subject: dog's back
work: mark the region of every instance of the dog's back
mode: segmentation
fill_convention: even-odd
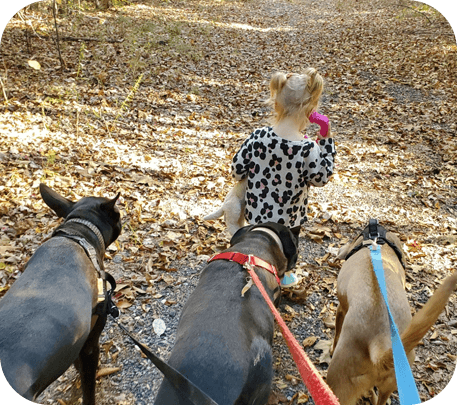
[[[271,323],[271,330],[267,334],[269,341],[273,334],[273,318],[267,307],[260,314],[256,303],[250,302],[250,295],[255,294],[255,300],[262,299],[258,290],[253,288],[248,292],[243,300],[239,299],[242,289],[246,282],[246,276],[236,263],[224,262],[211,263],[202,273],[199,283],[183,309],[178,327],[176,342],[168,363],[184,374],[189,380],[193,381],[219,405],[252,404],[257,402],[237,402],[240,397],[252,398],[253,394],[248,380],[254,376],[263,375],[256,390],[269,394],[271,381],[268,370],[272,369],[272,356],[270,344],[259,336],[259,328],[264,329]],[[155,405],[191,405],[190,400],[183,398],[165,378],[156,397]],[[250,330],[245,327],[246,323],[250,324]],[[246,354],[246,346],[251,349]]]
[[[328,383],[338,397],[342,405],[355,405],[358,398],[368,393],[375,381],[380,381],[380,376],[377,370],[377,365],[386,351],[391,347],[389,320],[371,263],[369,249],[364,249],[344,263],[338,278],[338,296],[340,304],[339,308],[344,314],[344,320],[342,324],[329,368],[327,378]],[[406,329],[411,319],[410,308],[403,289],[402,279],[405,275],[397,270],[401,265],[394,253],[385,244],[382,248],[383,254],[383,265],[385,272],[387,289],[390,302],[395,302],[392,311],[397,326],[401,332]]]
[[[238,405],[265,404],[268,399],[271,387],[273,372],[272,366],[273,362],[271,348],[265,340],[256,338],[252,341],[250,352],[241,357],[235,356],[220,337],[204,332],[195,336],[195,344],[191,351],[175,348],[169,360],[169,364],[174,366],[191,381],[198,381],[197,386],[220,405]],[[164,379],[154,403],[156,405],[194,405],[190,400],[174,389],[168,380]]]
[[[407,353],[414,349],[436,321],[447,303],[450,296],[455,290],[457,283],[457,271],[445,279],[440,286],[434,293],[427,302],[413,317],[407,329],[403,332],[401,336],[405,351]],[[393,363],[392,350],[390,349],[384,353],[379,362],[378,367],[385,370],[392,369]]]
[[[240,295],[247,282],[247,274],[242,264],[251,254],[274,267],[274,271],[267,270],[261,265],[254,264],[257,273],[268,294],[273,301],[279,297],[278,278],[295,265],[298,257],[298,228],[291,229],[276,223],[267,223],[245,227],[237,231],[230,241],[231,247],[222,254],[242,255],[233,261],[225,257],[212,258],[201,274],[199,282],[183,308],[177,331],[176,341],[168,363],[182,373],[220,405],[244,405],[265,404],[270,393],[273,371],[272,346],[274,331],[274,317],[257,287],[249,288]],[[154,405],[166,405],[171,404],[192,405],[175,391],[171,384],[165,379],[160,388]]]
[[[328,370],[327,381],[343,405],[354,405],[361,396],[371,393],[376,397],[372,389],[375,385],[378,390],[376,405],[384,405],[396,387],[396,382],[393,363],[389,322],[386,309],[372,267],[368,249],[363,249],[344,263],[338,278],[338,296],[340,303],[337,313],[337,331],[333,357]],[[384,245],[382,249],[383,253],[383,265],[385,272],[389,303],[395,322],[402,337],[402,341],[410,364],[414,362],[414,349],[436,320],[446,304],[457,283],[457,272],[447,278],[425,305],[415,316],[411,317],[410,309],[404,290],[404,273],[400,263],[391,249]]]
[[[247,378],[243,390],[234,405],[255,404],[266,404],[268,400],[273,376],[273,359],[270,345],[265,340],[255,337],[252,343],[249,357],[251,360]]]
[[[0,357],[3,370],[8,381],[17,392],[28,399],[33,399],[34,393],[39,393],[63,373],[76,358],[89,334],[92,308],[97,297],[95,288],[87,283],[96,284],[96,275],[92,268],[92,264],[83,249],[73,241],[66,238],[52,238],[41,246],[30,260],[24,272],[0,301]],[[42,328],[43,324],[49,324],[48,328]]]

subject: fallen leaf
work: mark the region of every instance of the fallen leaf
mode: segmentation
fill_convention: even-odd
[[[323,319],[323,321],[324,325],[328,328],[333,329],[335,328],[335,321],[332,316],[333,315],[328,315],[327,317]]]
[[[329,364],[331,359],[330,352],[333,342],[332,340],[320,340],[319,342],[315,344],[314,349],[317,350],[322,350],[322,353],[319,358],[319,362],[320,364],[325,363]]]
[[[290,382],[293,386],[298,384],[298,383],[300,379],[295,376],[288,374],[286,374],[285,377],[286,380]]]
[[[251,277],[249,280],[243,288],[241,292],[241,296],[244,297],[245,293],[252,287],[253,283],[253,281]]]
[[[41,66],[39,62],[34,60],[28,60],[28,65],[34,69],[36,70],[40,70],[41,68]]]
[[[299,392],[298,395],[297,400],[297,404],[306,404],[309,400],[309,396],[303,392]]]
[[[284,309],[288,312],[293,316],[296,316],[297,314],[297,313],[293,308],[288,305],[285,305]]]
[[[97,379],[102,377],[110,375],[117,372],[121,370],[121,367],[115,367],[113,368],[106,368],[100,369],[97,373],[96,377]]]
[[[115,305],[120,309],[126,309],[132,306],[133,305],[130,301],[124,300],[120,300],[122,301],[117,301],[119,302]]]
[[[308,347],[313,346],[315,342],[316,342],[318,338],[315,336],[310,336],[306,338],[305,338],[302,343],[305,348]]]

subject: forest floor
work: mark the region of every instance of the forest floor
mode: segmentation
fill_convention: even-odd
[[[107,251],[106,266],[119,283],[116,299],[123,322],[164,358],[169,358],[181,309],[196,284],[207,257],[227,247],[229,240],[223,220],[203,221],[202,217],[218,207],[233,183],[230,174],[230,160],[250,131],[267,123],[271,113],[265,104],[270,76],[276,71],[295,72],[314,65],[326,79],[320,112],[330,117],[337,148],[335,175],[325,187],[311,189],[308,224],[302,229],[297,274],[302,278],[296,292],[284,294],[279,310],[324,378],[329,360],[328,348],[333,337],[339,263],[334,260],[338,248],[358,234],[371,217],[400,236],[407,258],[406,292],[413,313],[425,303],[443,278],[456,269],[457,213],[457,142],[455,137],[457,121],[456,42],[451,28],[443,16],[421,2],[380,0],[348,0],[164,1],[122,2],[105,12],[96,12],[83,2],[84,9],[58,15],[64,70],[59,64],[51,9],[45,3],[10,20],[1,41],[0,170],[0,297],[7,291],[42,240],[60,223],[39,197],[38,184],[44,182],[72,200],[91,195],[112,197],[120,190],[119,207],[123,214],[123,234]],[[151,404],[162,378],[110,321],[104,331],[97,404]],[[423,401],[435,396],[447,385],[454,371],[457,357],[456,298],[454,294],[437,322],[418,347],[413,372]],[[270,404],[312,403],[278,329],[274,340],[275,374]],[[80,391],[77,374],[72,367],[40,396],[41,404],[79,404]],[[152,322],[160,317],[168,327],[161,337],[153,332]]]

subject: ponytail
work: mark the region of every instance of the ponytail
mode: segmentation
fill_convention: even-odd
[[[273,101],[276,97],[282,90],[288,79],[287,75],[281,72],[277,72],[275,73],[274,73],[270,81],[270,90],[271,98]]]
[[[309,99],[305,103],[311,107],[309,113],[313,108],[317,107],[318,102],[323,90],[323,79],[316,69],[310,67],[304,70],[304,75],[308,76],[307,90],[309,93]]]
[[[301,74],[297,74],[277,72],[272,75],[270,82],[270,98],[266,103],[274,107],[276,115],[273,119],[276,123],[289,116],[296,117],[300,122],[300,127],[305,128],[309,123],[308,118],[313,109],[317,109],[318,103],[323,90],[323,79],[315,68],[308,68]]]

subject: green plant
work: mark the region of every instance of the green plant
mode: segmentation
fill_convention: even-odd
[[[167,27],[167,30],[172,37],[178,36],[182,35],[182,29],[183,23],[179,22],[176,23]]]
[[[200,92],[200,88],[197,86],[192,86],[189,92],[189,93],[197,95],[198,95],[202,94]]]
[[[120,107],[120,110],[116,116],[113,124],[112,129],[114,129],[114,127],[117,121],[123,112],[128,106],[128,105],[132,100],[138,90],[138,89],[143,78],[144,74],[142,73],[138,78],[133,87],[122,103]]]
[[[154,32],[156,28],[156,23],[152,21],[150,21],[143,23],[140,27],[140,31],[143,32]]]
[[[47,159],[46,163],[46,167],[48,167],[54,165],[55,161],[57,156],[54,150],[50,149],[46,155],[45,155]]]

